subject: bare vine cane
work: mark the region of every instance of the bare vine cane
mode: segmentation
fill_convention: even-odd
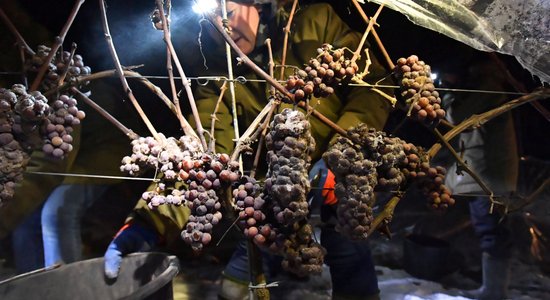
[[[130,129],[125,126],[105,110],[91,99],[84,94],[76,88],[72,86],[71,91],[75,94],[77,99],[85,103],[91,107],[95,110],[107,120],[113,124],[117,128],[123,132],[131,141],[140,137],[138,135]]]
[[[142,109],[129,86],[126,79],[115,48],[110,33],[106,12],[104,0],[99,0],[100,9],[101,13],[101,17],[105,38],[109,47],[109,50],[114,62],[117,74],[121,82],[124,91],[128,96],[131,102],[134,106],[140,116],[155,139],[160,143],[164,142],[163,141]]]
[[[505,76],[507,80],[514,88],[516,90],[520,92],[526,93],[528,92],[525,86],[515,78],[510,72],[510,70],[506,67],[504,63],[494,51],[489,53],[491,59],[497,66],[502,72]],[[532,101],[534,102],[530,102],[530,105],[534,107],[547,121],[550,121],[550,112],[543,106],[540,103]]]
[[[286,62],[286,56],[288,45],[288,39],[290,32],[290,30],[298,1],[299,0],[293,0],[292,8],[291,9],[287,23],[284,29],[284,35],[283,46],[281,62],[281,71],[279,80],[283,81],[284,77],[284,74]]]
[[[218,112],[220,103],[222,102],[225,92],[227,89],[227,81],[225,81],[222,85],[220,89],[220,94],[217,101],[213,112],[211,115],[211,122],[209,147],[208,150],[209,152],[214,153],[215,151],[215,126],[217,119],[216,115]]]
[[[358,46],[351,59],[352,63],[356,61],[360,56],[361,49],[362,49],[366,41],[366,38],[373,28],[374,24],[375,24],[378,17],[384,7],[384,5],[380,5],[374,16],[368,21],[368,24],[366,29],[362,37]]]
[[[383,211],[378,214],[373,221],[371,226],[367,232],[367,236],[369,236],[377,230],[381,229],[385,226],[391,222],[395,208],[402,198],[402,193],[398,193],[398,195],[393,196],[384,207]],[[391,238],[391,234],[388,228],[384,228],[382,232],[389,238]]]
[[[54,42],[49,53],[47,57],[44,61],[37,74],[29,90],[33,91],[37,90],[45,74],[49,67],[49,65],[56,53],[59,48],[62,44],[68,31],[70,28],[81,6],[86,0],[77,0],[71,12],[67,21],[61,31],[59,35],[55,37]]]
[[[15,37],[20,48],[24,49],[25,52],[31,56],[35,54],[35,53],[26,42],[17,29],[5,13],[3,9],[0,6],[0,17],[8,28],[12,33]]]
[[[290,103],[294,103],[294,95],[289,92],[285,87],[271,77],[260,68],[245,55],[238,47],[228,34],[224,32],[223,28],[213,19],[213,15],[207,14],[208,20],[238,54],[240,61],[248,66],[257,74],[278,90],[284,96],[283,100]],[[347,137],[347,132],[336,124],[317,111],[316,111],[310,107],[308,109],[308,113],[310,113],[316,117],[339,134]],[[299,106],[305,109],[306,105],[303,101],[298,103],[298,107]],[[244,140],[240,138],[239,140]]]
[[[477,127],[507,111],[515,108],[523,104],[533,101],[542,100],[550,98],[550,88],[540,88],[531,93],[512,100],[498,107],[481,114],[473,115],[456,126],[451,130],[446,133],[443,137],[445,141],[449,141],[459,134],[468,129]],[[428,151],[429,158],[433,158],[438,153],[441,148],[441,144],[436,142]]]
[[[383,44],[377,33],[375,29],[373,27],[372,32],[374,38],[377,43],[377,44],[385,58],[390,70],[395,68],[395,66]],[[365,22],[365,23],[369,24],[370,23],[369,19],[360,5],[357,0],[352,0],[353,3],[356,8]]]
[[[148,88],[163,101],[163,102],[175,115],[177,114],[175,105],[171,101],[163,92],[160,88],[152,83],[146,78],[139,73],[131,70],[135,69],[139,66],[131,66],[127,67],[124,67],[123,73],[126,78],[135,79]],[[83,75],[76,77],[74,81],[66,82],[61,86],[47,91],[43,94],[47,97],[62,90],[80,85],[81,83],[101,79],[103,78],[117,76],[117,70],[106,70],[87,75]],[[184,121],[185,126],[183,128],[185,135],[192,136],[198,139],[197,135],[185,118]]]
[[[73,42],[71,45],[71,49],[69,58],[68,61],[70,65],[71,60],[72,62],[76,51],[77,46],[76,43]],[[58,84],[58,86],[64,85],[63,84],[68,73],[70,68],[67,67],[63,73],[61,74]]]
[[[477,174],[476,174],[467,166],[448,142],[466,129],[478,127],[482,125],[486,122],[520,105],[534,101],[550,98],[550,88],[543,88],[532,93],[510,101],[494,109],[478,115],[474,115],[457,125],[443,136],[437,129],[432,130],[440,140],[440,142],[433,145],[428,152],[429,158],[433,158],[441,148],[442,143],[448,149],[462,167],[480,186],[489,196],[489,198],[491,205],[490,211],[492,212],[495,204],[504,205],[505,207],[505,211],[508,211],[508,207],[502,203],[495,201],[493,193],[481,179]]]
[[[530,204],[535,201],[535,199],[548,187],[546,186],[550,186],[550,178],[547,178],[538,188],[529,195],[523,199],[523,201],[517,205],[512,207],[508,207],[508,212],[512,212],[521,210],[522,209]]]
[[[471,176],[488,196],[491,203],[491,207],[490,211],[492,212],[493,204],[503,204],[495,201],[493,192],[481,178],[481,177],[468,166],[458,154],[455,150],[444,138],[437,128],[434,128],[432,131],[438,138],[441,143],[450,151],[452,155],[463,170]]]
[[[191,109],[196,123],[197,133],[202,144],[203,150],[207,149],[206,141],[204,135],[204,129],[201,123],[195,100],[191,88],[190,83],[185,74],[171,40],[171,35],[169,29],[167,20],[164,12],[163,1],[161,0],[155,0],[158,9],[161,16],[164,35],[164,40],[170,52],[170,54],[175,64],[182,81],[182,83],[186,92]],[[178,103],[174,103],[176,107],[178,114],[178,119],[183,126],[184,122],[182,120],[184,118],[181,112],[181,108],[178,100]],[[176,102],[177,98],[174,99]]]

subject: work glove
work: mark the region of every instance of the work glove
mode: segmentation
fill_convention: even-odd
[[[333,205],[338,202],[334,193],[335,180],[335,176],[328,168],[323,159],[319,159],[313,166],[309,173],[309,178],[311,185],[311,190],[308,196],[309,206],[312,213],[318,212],[322,205]]]
[[[126,223],[117,233],[109,245],[105,253],[104,258],[105,263],[104,267],[104,271],[107,278],[113,279],[117,278],[122,260],[122,257],[130,253],[150,251],[157,243],[159,236],[153,229],[134,223]]]

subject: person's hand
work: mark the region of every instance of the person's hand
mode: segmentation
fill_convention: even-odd
[[[310,206],[310,211],[313,211],[319,208],[322,204],[328,205],[332,205],[338,203],[334,193],[335,177],[333,173],[327,168],[326,164],[323,159],[319,159],[313,166],[309,173],[309,179],[311,183],[311,191],[308,198]]]
[[[104,267],[105,276],[108,278],[113,279],[117,278],[123,256],[130,253],[137,252],[150,251],[155,245],[157,243],[158,237],[157,233],[153,229],[134,223],[127,223],[117,233],[109,245],[104,255],[105,264]]]

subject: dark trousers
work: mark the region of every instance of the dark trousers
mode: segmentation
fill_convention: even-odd
[[[469,201],[470,211],[470,217],[476,234],[480,240],[480,247],[483,252],[487,252],[492,256],[498,258],[509,258],[511,255],[511,248],[512,244],[510,238],[511,234],[505,222],[501,218],[502,216],[498,213],[494,212],[490,215],[490,200],[486,197],[476,197]]]
[[[367,241],[352,241],[342,236],[331,227],[326,226],[322,228],[321,235],[321,244],[327,251],[325,258],[325,263],[329,266],[331,275],[333,299],[369,299],[379,293],[378,285],[374,263],[372,259],[371,252]]]

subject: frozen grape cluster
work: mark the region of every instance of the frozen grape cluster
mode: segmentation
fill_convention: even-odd
[[[424,195],[426,195],[429,201],[428,205],[433,209],[440,210],[444,210],[453,205],[456,201],[452,198],[450,189],[444,185],[444,181],[446,172],[445,168],[438,166],[434,167],[430,165],[428,156],[421,148],[409,143],[404,143],[404,150],[407,156],[406,165],[401,169],[408,181],[415,181]]]
[[[308,177],[308,170],[310,163],[310,153],[314,150],[315,142],[310,132],[310,124],[302,112],[290,109],[285,109],[279,114],[275,115],[270,125],[270,133],[266,136],[267,156],[269,167],[265,182],[266,194],[274,200],[274,214],[278,222],[284,225],[289,225],[306,217],[308,213],[308,204],[306,196],[310,188]]]
[[[58,99],[53,102],[51,106],[51,112],[46,119],[43,126],[46,138],[42,150],[48,155],[58,158],[62,158],[71,151],[73,148],[72,144],[73,140],[72,134],[74,126],[79,125],[80,123],[85,117],[84,111],[78,109],[77,104],[77,100],[67,95],[61,95]]]
[[[405,100],[410,110],[410,115],[412,118],[425,123],[430,126],[436,124],[445,117],[445,111],[441,106],[441,100],[438,91],[435,90],[435,86],[431,74],[431,67],[415,55],[412,55],[406,58],[398,58],[395,73],[400,84],[401,95]]]
[[[286,82],[286,89],[293,93],[296,102],[307,99],[311,96],[319,98],[325,98],[334,93],[334,86],[343,81],[351,79],[358,71],[358,65],[354,62],[344,56],[344,49],[333,49],[332,45],[328,44],[323,44],[318,50],[318,56],[310,59],[304,69],[297,71],[295,75],[289,76]]]
[[[346,136],[338,137],[322,157],[335,175],[335,194],[338,200],[336,229],[352,240],[361,240],[366,239],[374,218],[372,208],[375,202],[374,191],[394,192],[405,189],[411,184],[417,184],[429,200],[429,206],[435,209],[444,209],[455,203],[449,189],[443,184],[445,173],[445,169],[439,166],[435,167],[430,166],[428,156],[419,148],[396,137],[389,137],[384,132],[369,128],[364,123],[349,129]]]
[[[45,97],[38,91],[27,93],[26,87],[20,84],[15,84],[9,89],[0,88],[0,165],[2,176],[0,180],[0,204],[13,199],[15,184],[22,180],[24,171],[28,162],[31,152],[42,145],[43,141],[42,133],[41,129],[49,113],[49,106]]]
[[[91,68],[84,64],[82,56],[78,54],[76,54],[71,57],[71,53],[67,51],[63,51],[55,55],[49,64],[48,71],[42,83],[42,90],[46,91],[57,87],[61,79],[65,76],[64,81],[74,81],[78,76],[91,74]],[[28,62],[26,66],[27,71],[31,73],[37,73],[40,67],[44,64],[52,48],[43,45],[39,45],[36,52]]]
[[[320,274],[322,271],[322,266],[324,262],[324,256],[327,252],[323,247],[313,240],[313,227],[304,220],[293,224],[291,230],[282,243],[282,250],[284,254],[284,258],[282,262],[282,266],[286,271],[291,272],[301,277],[313,274]]]
[[[275,115],[270,125],[270,130],[266,138],[268,169],[263,192],[260,196],[265,202],[266,210],[269,212],[267,218],[272,221],[272,225],[269,229],[270,237],[261,243],[272,251],[277,252],[283,255],[282,267],[300,276],[316,273],[320,273],[325,250],[312,239],[312,227],[306,222],[309,211],[306,196],[310,189],[310,184],[308,178],[308,169],[311,161],[310,154],[315,148],[315,143],[310,131],[310,123],[302,112],[290,109],[285,109],[279,114]],[[268,229],[264,229],[266,234]]]
[[[323,157],[328,167],[334,172],[336,182],[335,187],[335,194],[338,200],[337,213],[337,221],[336,230],[353,240],[362,240],[366,239],[373,220],[373,215],[372,206],[374,202],[374,188],[377,182],[377,168],[379,156],[377,151],[366,151],[361,145],[368,145],[372,148],[377,149],[381,138],[368,129],[365,124],[349,130],[348,135],[352,138],[342,137],[338,137],[337,139],[324,154]]]
[[[240,179],[241,175],[239,171],[239,163],[235,161],[231,161],[229,155],[223,154],[218,155],[203,153],[200,158],[193,161],[193,167],[189,164],[184,163],[182,167],[189,176],[186,180],[181,175],[180,178],[187,184],[188,190],[184,193],[187,206],[191,211],[191,215],[181,235],[184,241],[189,244],[196,251],[200,251],[204,245],[207,245],[211,239],[212,227],[221,221],[222,216],[221,209],[221,204],[218,195],[222,190],[227,188]]]
[[[151,137],[141,137],[132,141],[132,154],[122,159],[121,171],[125,172],[131,175],[137,175],[145,169],[152,168],[159,172],[158,178],[159,182],[155,189],[143,193],[142,197],[152,210],[163,204],[178,205],[186,205],[190,210],[191,214],[187,223],[181,234],[183,240],[190,245],[195,251],[199,251],[212,240],[211,234],[213,226],[219,223],[222,217],[219,193],[240,179],[239,163],[233,160],[226,154],[205,153],[201,149],[200,143],[197,139],[183,136],[179,139],[167,138],[159,132],[158,139]]]
[[[260,186],[254,178],[247,176],[242,176],[238,185],[233,191],[233,195],[239,214],[239,225],[243,230],[246,237],[250,239],[259,247],[269,249],[275,253],[279,250],[275,244],[279,230],[269,223],[266,215],[263,211],[268,211],[265,197]]]

